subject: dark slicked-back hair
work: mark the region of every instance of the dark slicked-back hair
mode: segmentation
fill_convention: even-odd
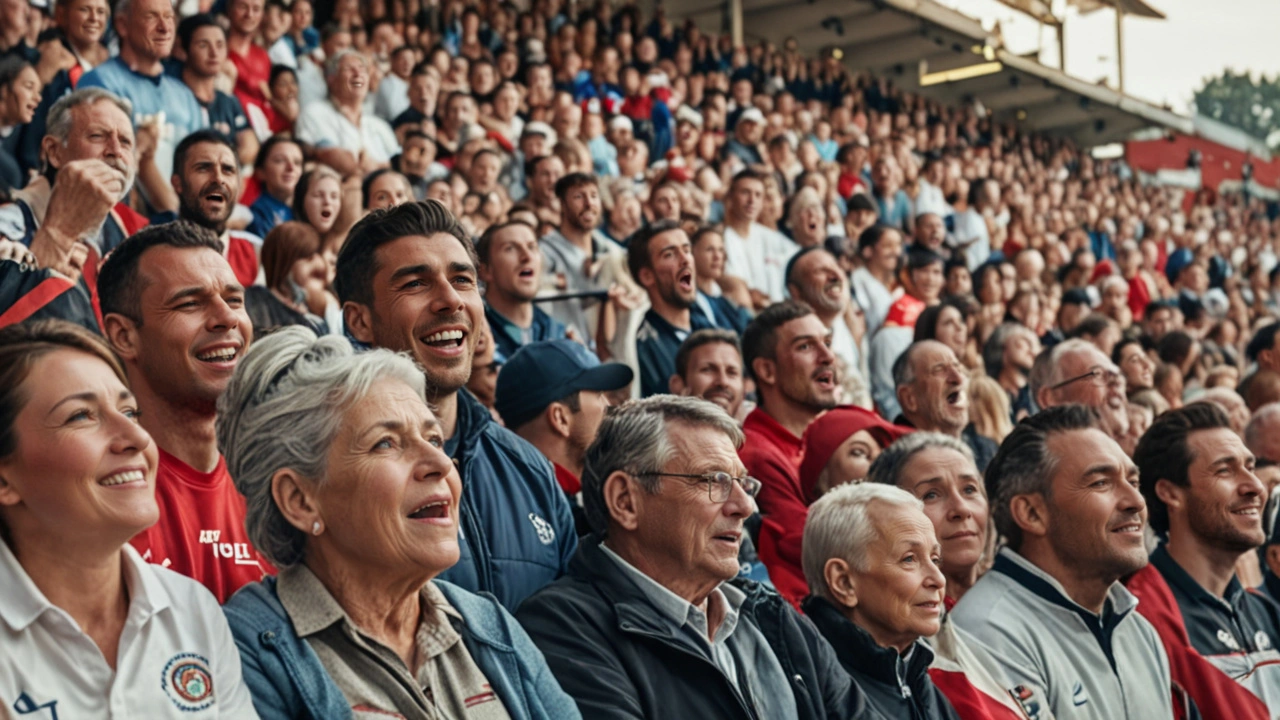
[[[721,343],[729,345],[734,348],[740,359],[742,354],[737,334],[730,330],[715,328],[705,328],[692,333],[682,342],[676,353],[675,360],[676,374],[683,380],[687,380],[687,373],[690,356],[694,351],[703,346],[716,343]]]
[[[630,273],[637,283],[640,283],[639,274],[643,268],[652,268],[652,260],[650,256],[649,245],[653,238],[663,233],[681,229],[681,225],[675,220],[660,220],[638,230],[632,235],[627,244],[627,262]]]
[[[140,301],[144,287],[139,277],[140,260],[146,251],[154,247],[163,246],[181,249],[209,249],[221,255],[223,251],[222,241],[210,230],[185,220],[180,220],[166,224],[150,226],[129,237],[108,255],[99,272],[97,286],[102,315],[118,314],[130,319],[139,327],[143,324]]]
[[[236,150],[224,135],[208,128],[194,131],[181,140],[174,152],[173,174],[181,176],[185,168],[185,159],[191,148],[200,144],[210,143],[227,147],[235,156]]]
[[[537,234],[536,229],[530,227],[528,223],[517,220],[510,220],[489,226],[475,243],[475,251],[480,263],[488,265],[490,258],[490,254],[493,240],[499,232],[512,228],[530,230],[536,238]]]
[[[1099,420],[1095,411],[1083,405],[1071,404],[1047,409],[1018,423],[1001,445],[985,471],[985,483],[993,520],[998,531],[1007,538],[1010,547],[1016,551],[1020,549],[1022,541],[1022,531],[1013,518],[1010,505],[1013,498],[1020,495],[1039,494],[1046,498],[1051,497],[1052,481],[1059,459],[1049,451],[1048,442],[1050,436],[1061,433],[1100,428]]]
[[[594,175],[578,172],[567,174],[558,180],[554,188],[555,195],[562,203],[569,191],[582,186],[592,186],[599,187],[598,179]]]
[[[770,306],[764,310],[750,322],[743,333],[742,346],[744,372],[754,379],[753,363],[758,357],[776,361],[777,331],[779,327],[793,320],[808,316],[814,313],[813,309],[806,303],[794,300],[787,300]]]
[[[1261,352],[1274,347],[1277,332],[1280,332],[1280,322],[1274,322],[1258,330],[1248,344],[1245,351],[1247,359],[1252,362],[1256,362]]]
[[[1184,488],[1189,484],[1188,469],[1194,457],[1188,443],[1189,435],[1196,431],[1231,427],[1227,414],[1216,403],[1198,402],[1160,414],[1138,443],[1132,457],[1140,472],[1140,489],[1148,508],[1150,525],[1155,532],[1162,534],[1168,533],[1169,523],[1168,507],[1156,494],[1155,485],[1162,478]]]
[[[403,237],[420,236],[428,237],[441,233],[453,235],[461,244],[474,264],[478,262],[472,242],[453,214],[437,200],[425,200],[374,211],[359,221],[351,230],[337,258],[335,288],[340,302],[351,301],[369,306],[373,301],[373,278],[377,271],[376,252],[379,247]]]

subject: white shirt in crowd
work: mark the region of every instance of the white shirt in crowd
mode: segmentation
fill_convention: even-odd
[[[377,116],[389,123],[409,107],[408,92],[408,83],[393,73],[388,73],[379,82],[374,101],[374,111]]]
[[[784,300],[787,296],[784,276],[786,263],[798,248],[793,242],[780,233],[769,229],[757,223],[753,223],[746,238],[741,237],[732,227],[726,226],[724,236],[726,257],[725,272],[730,275],[744,279],[751,288],[766,293],[774,303]]]
[[[921,178],[918,182],[919,190],[914,202],[914,217],[926,213],[933,213],[945,218],[953,214],[954,210],[947,202],[941,188]]]
[[[124,545],[124,577],[130,600],[113,671],[98,647],[67,612],[53,605],[36,587],[4,541],[0,544],[0,662],[0,700],[14,717],[84,719],[178,718],[189,720],[258,718],[241,673],[240,656],[223,614],[213,595],[196,581],[143,560],[130,544]]]
[[[953,235],[958,243],[962,244],[974,240],[963,251],[965,255],[966,263],[971,272],[987,261],[991,252],[991,242],[987,226],[982,214],[970,207],[963,212],[955,215]]]
[[[897,293],[892,293],[864,267],[857,267],[851,275],[851,286],[854,297],[863,311],[866,323],[866,338],[872,338],[884,322],[890,307],[894,301],[901,293],[900,288]]]
[[[297,121],[295,135],[301,141],[322,149],[336,147],[344,149],[358,156],[362,148],[374,162],[385,163],[401,150],[396,137],[388,122],[366,112],[361,117],[361,122],[358,128],[327,99],[307,105]]]

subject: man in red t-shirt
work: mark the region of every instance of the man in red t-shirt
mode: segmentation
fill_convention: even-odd
[[[757,501],[765,522],[760,534],[762,543],[769,537],[770,548],[798,568],[800,543],[807,514],[807,503],[799,481],[803,432],[819,414],[839,404],[839,385],[830,331],[807,304],[788,300],[766,308],[747,327],[742,338],[744,365],[757,387],[759,406],[746,417],[743,427],[745,440],[738,453],[749,474],[762,482]]]
[[[264,0],[229,0],[226,7],[229,24],[227,41],[228,57],[236,67],[237,73],[234,92],[251,124],[257,127],[255,115],[260,111],[261,118],[267,121],[265,126],[269,126],[274,114],[268,100],[271,64],[267,50],[253,42],[263,20]]]
[[[146,228],[121,244],[106,260],[98,280],[106,337],[124,362],[141,414],[140,422],[161,448],[156,491],[160,521],[133,539],[134,546],[148,560],[198,580],[222,602],[242,586],[272,571],[250,545],[245,525],[245,502],[234,486],[217,447],[215,431],[216,403],[254,335],[244,304],[244,290],[222,253],[218,238],[195,224],[182,221]]]

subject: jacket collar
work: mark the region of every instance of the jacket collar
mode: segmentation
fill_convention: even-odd
[[[1149,560],[1164,578],[1168,584],[1175,587],[1201,604],[1217,605],[1232,612],[1245,591],[1237,577],[1233,575],[1222,598],[1215,596],[1202,586],[1169,554],[1165,543],[1161,543],[1151,554]]]
[[[761,407],[756,407],[746,418],[743,424],[744,431],[752,431],[760,433],[789,453],[798,454],[802,446],[802,440],[793,434]]]
[[[474,449],[489,423],[493,422],[489,411],[468,391],[460,388],[457,392],[457,421],[455,433],[459,440],[458,451],[461,458],[469,455]]]
[[[909,657],[904,660],[896,649],[879,646],[869,633],[848,619],[830,602],[822,598],[811,596],[803,603],[804,611],[835,650],[840,663],[847,670],[895,687],[899,685],[898,667],[903,666],[903,679],[913,690],[922,683],[935,654],[923,641],[918,640],[913,644]]]

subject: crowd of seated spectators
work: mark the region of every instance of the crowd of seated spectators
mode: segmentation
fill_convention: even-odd
[[[1280,528],[1271,491],[1280,481],[1280,205],[1244,192],[1170,188],[1064,140],[993,120],[977,102],[948,106],[844,67],[837,56],[803,57],[792,39],[743,45],[630,4],[479,0],[216,0],[0,0],[0,587],[0,717],[455,718],[960,718],[1267,718],[1280,714]]]

